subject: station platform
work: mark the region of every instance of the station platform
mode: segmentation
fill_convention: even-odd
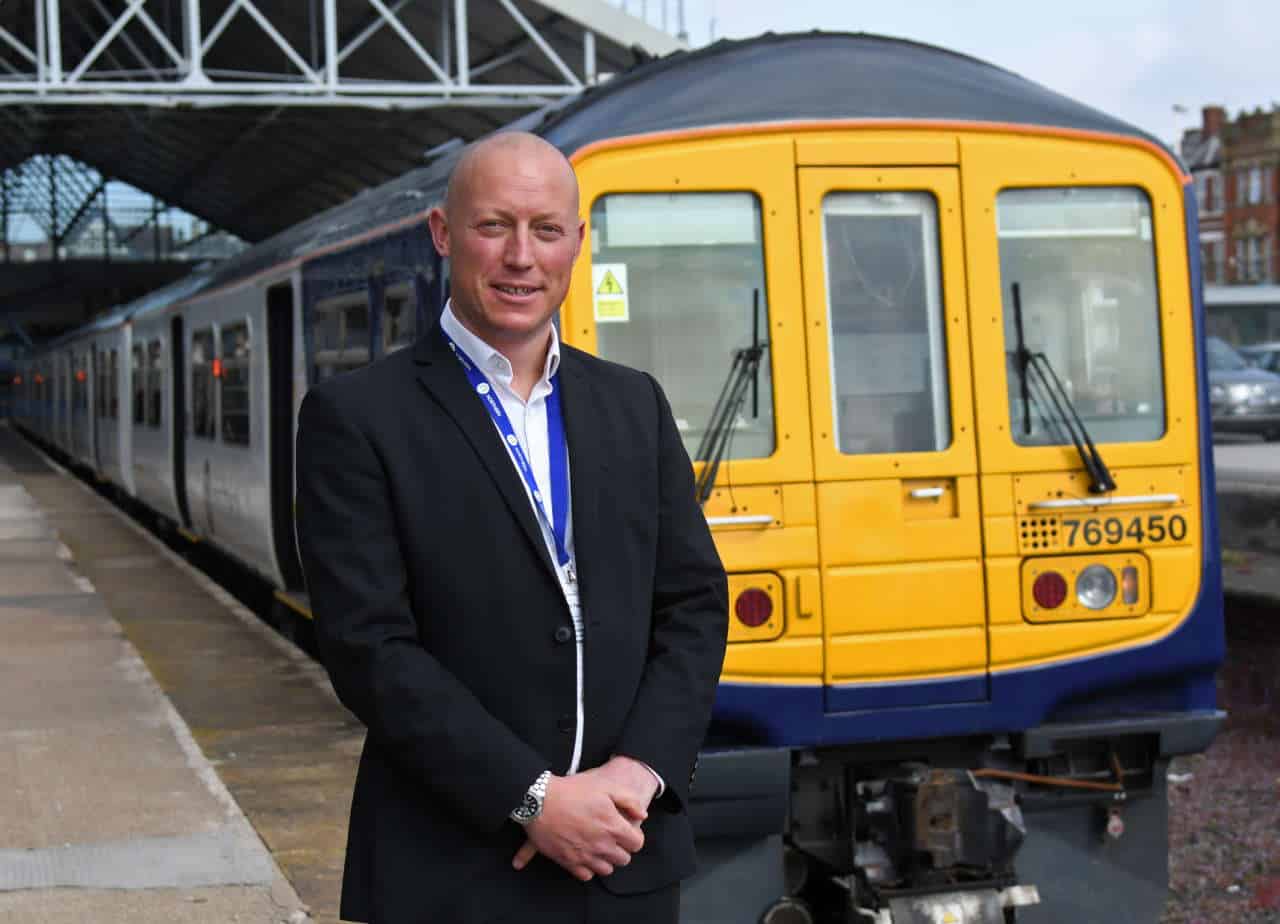
[[[30,924],[181,924],[213,921],[270,924],[336,923],[349,800],[364,728],[340,705],[320,667],[85,484],[54,466],[9,428],[0,425],[0,780],[0,920]]]
[[[1280,603],[1280,443],[1231,441],[1215,445],[1215,463],[1220,536],[1223,549],[1223,576],[1226,591]]]

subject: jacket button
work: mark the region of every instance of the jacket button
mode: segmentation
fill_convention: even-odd
[[[553,638],[557,644],[564,644],[571,640],[573,635],[571,629],[566,626],[561,626],[555,630]]]
[[[556,724],[559,731],[563,733],[569,733],[573,731],[574,727],[574,721],[572,717],[566,715],[559,718]]]

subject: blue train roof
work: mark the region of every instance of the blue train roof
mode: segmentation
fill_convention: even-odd
[[[1103,132],[1138,137],[1158,145],[1159,141],[1131,125],[992,64],[942,48],[885,36],[812,32],[783,35],[768,34],[746,41],[723,41],[698,51],[673,55],[639,67],[583,95],[548,120],[540,132],[563,149],[570,152],[600,139],[643,133],[745,123],[821,120],[890,119],[992,122]]]
[[[875,35],[810,32],[722,42],[691,52],[681,52],[638,66],[577,97],[552,104],[505,127],[539,133],[570,155],[593,142],[629,135],[740,124],[797,121],[874,120],[922,120],[1000,123],[1101,132],[1138,138],[1162,147],[1159,141],[1131,125],[994,65],[935,46]],[[423,167],[360,194],[249,249],[206,273],[192,286],[175,285],[125,307],[125,314],[163,307],[203,290],[217,288],[425,211],[440,196],[449,173],[461,152],[459,148]]]

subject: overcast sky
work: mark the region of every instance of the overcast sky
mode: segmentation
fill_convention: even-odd
[[[1275,0],[1074,0],[1068,3],[1047,3],[1042,0],[891,0],[872,3],[855,0],[685,0],[687,26],[694,46],[707,43],[713,18],[716,37],[748,37],[765,31],[786,32],[814,29],[871,32],[936,44],[989,61],[1133,123],[1170,143],[1186,128],[1199,124],[1200,106],[1210,103],[1224,104],[1233,116],[1242,108],[1270,107],[1280,99],[1280,3]],[[645,2],[651,23],[659,24],[663,0],[626,0],[630,12],[637,15]],[[674,32],[675,0],[669,0],[668,17]],[[1186,107],[1187,114],[1174,113],[1174,105]]]

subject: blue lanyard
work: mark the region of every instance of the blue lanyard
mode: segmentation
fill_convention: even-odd
[[[576,577],[567,548],[568,453],[563,424],[557,375],[552,378],[546,409],[553,518],[547,515],[531,464],[494,389],[485,376],[471,361],[446,332],[442,331],[445,340],[462,365],[469,382],[482,401],[510,450],[534,500],[535,507],[543,522],[551,529],[559,565],[567,568],[568,580],[575,581]]]

